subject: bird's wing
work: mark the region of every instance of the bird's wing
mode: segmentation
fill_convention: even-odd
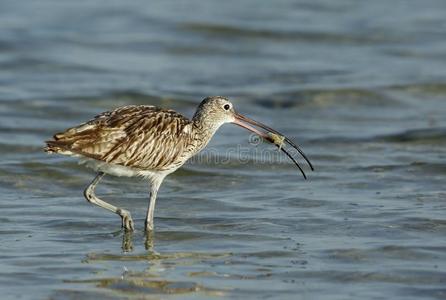
[[[138,105],[131,105],[118,108],[112,111],[103,113],[85,123],[67,130],[54,136],[54,141],[47,142],[49,147],[58,147],[65,151],[71,152],[110,163],[146,170],[163,170],[175,165],[184,153],[190,147],[192,126],[191,121],[172,110],[163,110],[154,106]]]

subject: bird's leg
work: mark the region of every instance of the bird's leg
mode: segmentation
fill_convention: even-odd
[[[155,192],[151,192],[150,195],[149,205],[146,216],[145,225],[145,230],[148,231],[152,231],[154,228],[154,220],[153,222],[154,216],[154,212],[156,199],[157,193]]]
[[[153,222],[154,217],[155,203],[156,203],[157,193],[162,182],[164,178],[165,177],[160,177],[151,181],[150,191],[150,195],[149,206],[147,212],[145,223],[145,228],[146,232],[153,231],[154,227],[154,220]]]
[[[104,201],[100,199],[96,196],[94,192],[95,188],[98,183],[104,175],[103,171],[98,173],[98,174],[90,184],[84,191],[84,195],[87,201],[98,206],[113,212],[119,215],[122,219],[122,227],[128,230],[134,230],[134,224],[130,214],[127,210],[119,208]]]

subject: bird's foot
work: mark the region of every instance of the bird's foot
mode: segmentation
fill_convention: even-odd
[[[120,209],[118,212],[122,219],[122,228],[123,228],[127,231],[133,231],[134,229],[134,223],[131,216],[130,212],[126,210]]]
[[[154,228],[154,223],[152,222],[147,222],[146,220],[145,225],[145,231],[148,233],[153,232]]]

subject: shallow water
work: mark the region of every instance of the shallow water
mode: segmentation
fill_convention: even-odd
[[[0,289],[3,299],[206,299],[212,298],[343,299],[442,299],[446,298],[446,220],[445,216],[446,142],[446,5],[444,1],[284,1],[270,5],[269,1],[180,2],[172,1],[122,3],[98,1],[1,1],[0,6],[0,203]],[[94,114],[125,104],[152,104],[175,109],[190,117],[202,97],[218,94],[231,97],[239,111],[274,127],[297,140],[315,165],[316,172],[307,171],[310,180],[304,181],[296,168],[269,145],[259,144],[244,131],[229,124],[222,128],[203,154],[166,179],[159,194],[155,218],[155,236],[145,236],[142,230],[147,201],[147,185],[143,180],[107,177],[97,191],[103,198],[131,210],[138,229],[132,236],[119,231],[120,218],[86,203],[81,193],[95,174],[72,159],[42,153],[43,141],[54,133],[91,118]]]

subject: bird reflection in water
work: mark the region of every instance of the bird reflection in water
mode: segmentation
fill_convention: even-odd
[[[124,253],[129,253],[133,251],[134,249],[133,238],[134,232],[130,231],[124,231],[120,230],[118,231],[113,233],[113,236],[117,236],[121,234],[122,234],[122,241],[121,248]],[[145,248],[147,251],[154,252],[154,232],[152,231],[146,231],[144,234],[144,244]]]

